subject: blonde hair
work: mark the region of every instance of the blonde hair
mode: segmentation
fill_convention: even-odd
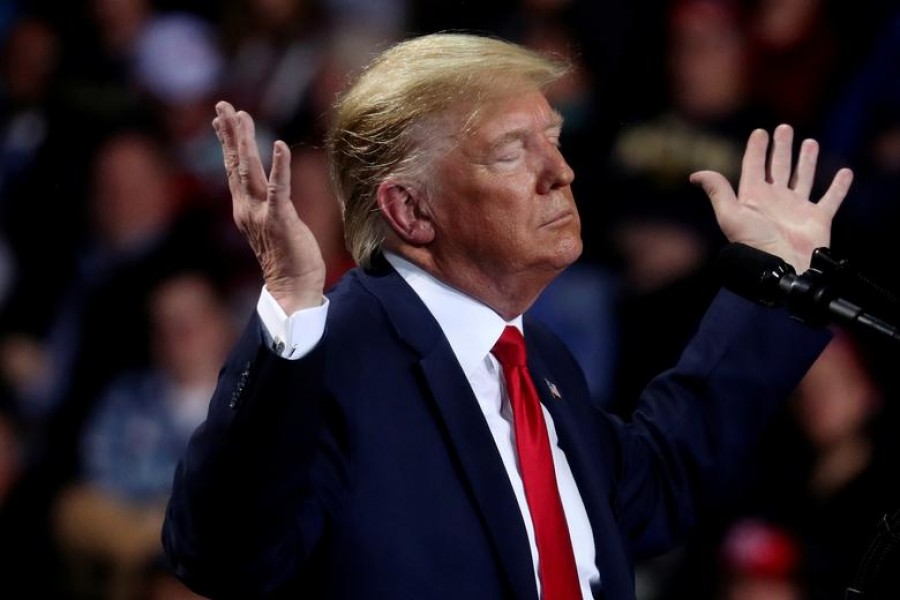
[[[514,44],[493,38],[462,33],[440,33],[409,39],[388,49],[371,63],[338,102],[327,140],[333,186],[342,208],[346,245],[359,266],[370,266],[372,256],[379,251],[386,235],[386,225],[378,210],[376,196],[379,184],[389,178],[405,179],[408,184],[428,189],[426,170],[435,148],[435,126],[453,110],[464,110],[456,133],[460,133],[477,117],[479,104],[488,98],[530,85],[542,89],[566,74],[567,65]]]

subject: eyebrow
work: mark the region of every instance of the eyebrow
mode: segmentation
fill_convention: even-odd
[[[564,122],[564,118],[561,113],[555,110],[552,110],[550,123],[548,125],[544,130],[555,128],[562,128]]]

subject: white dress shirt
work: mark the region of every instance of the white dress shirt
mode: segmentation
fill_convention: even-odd
[[[522,331],[522,316],[507,322],[489,307],[443,283],[418,267],[394,254],[386,253],[386,258],[415,292],[438,322],[467,378],[483,413],[507,473],[521,512],[530,544],[536,584],[540,598],[540,582],[538,574],[538,556],[533,525],[522,482],[515,445],[512,411],[505,387],[502,368],[490,351],[506,326],[511,325]],[[595,550],[592,531],[584,505],[565,455],[558,445],[558,439],[551,415],[542,407],[552,449],[556,477],[574,551],[580,584],[584,598],[593,598],[589,587],[599,581],[599,573],[595,565]],[[290,319],[264,287],[258,305],[258,311],[274,350],[286,358],[299,359],[315,346],[323,334],[328,305],[326,299],[322,306],[294,313]]]

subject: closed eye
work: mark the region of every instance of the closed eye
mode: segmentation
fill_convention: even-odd
[[[491,153],[491,158],[493,162],[509,163],[520,159],[524,151],[524,141],[520,139],[516,139],[499,145],[494,148]]]

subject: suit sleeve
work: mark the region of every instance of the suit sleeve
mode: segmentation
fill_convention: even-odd
[[[613,418],[605,419],[606,434],[616,440],[613,510],[635,557],[656,553],[670,548],[707,508],[716,504],[737,483],[750,453],[774,412],[780,407],[830,339],[829,331],[811,328],[789,317],[786,312],[760,307],[724,290],[717,296],[676,366],[653,380],[643,393],[637,410],[628,424]]]
[[[346,490],[344,439],[340,414],[324,389],[324,341],[300,360],[285,360],[267,349],[260,320],[255,314],[222,370],[206,421],[195,433],[175,474],[163,532],[163,545],[177,575],[198,593],[215,598],[266,597],[301,575],[326,530],[329,512],[335,510]]]

